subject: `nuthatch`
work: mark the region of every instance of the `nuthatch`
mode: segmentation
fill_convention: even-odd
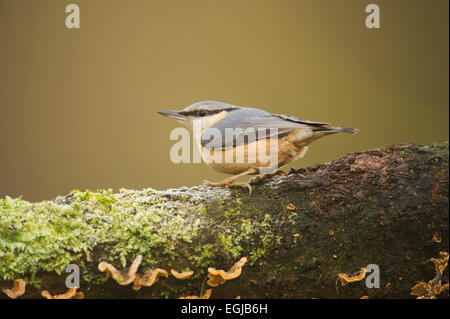
[[[354,134],[357,130],[352,128],[345,128],[333,126],[323,122],[314,122],[291,116],[279,114],[272,114],[256,108],[241,107],[220,102],[206,101],[193,104],[180,111],[157,111],[162,115],[176,119],[194,131],[194,140],[201,153],[202,158],[210,167],[220,172],[234,175],[220,182],[216,183],[204,181],[206,185],[217,187],[230,186],[248,187],[251,193],[250,184],[277,175],[284,174],[279,168],[298,158],[302,158],[307,149],[307,145],[319,138],[328,135],[341,132]],[[240,176],[262,174],[250,179],[248,183],[235,182]],[[270,161],[260,159],[267,155],[268,148],[276,149],[275,157],[272,156]],[[250,134],[252,129],[258,134]],[[242,160],[235,161],[236,157]],[[194,127],[198,128],[196,133]]]

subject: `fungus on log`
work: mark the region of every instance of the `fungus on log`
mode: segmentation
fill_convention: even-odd
[[[162,269],[158,268],[156,269],[150,269],[143,274],[142,276],[138,275],[137,275],[133,285],[133,289],[137,291],[141,289],[141,287],[150,287],[155,283],[158,281],[159,277],[168,277],[168,272]]]
[[[27,284],[27,292],[20,298],[41,298],[40,290],[65,291],[66,268],[70,263],[80,266],[80,285],[87,298],[109,297],[132,298],[177,298],[181,296],[202,296],[209,266],[229,269],[242,257],[248,257],[239,278],[228,281],[214,289],[214,298],[355,298],[413,298],[429,293],[438,298],[448,298],[448,270],[437,258],[449,252],[448,186],[448,143],[430,146],[396,145],[347,155],[328,163],[291,171],[285,176],[254,186],[252,196],[240,189],[221,189],[201,186],[157,191],[152,189],[126,190],[75,191],[50,201],[31,203],[19,198],[14,199],[7,197],[0,200],[0,288],[12,287],[14,278],[23,278]],[[120,285],[114,281],[102,282],[104,274],[96,267],[103,261],[124,268],[140,255],[142,259],[139,269],[189,269],[195,272],[189,279],[179,280],[172,276],[136,292],[131,286]],[[335,289],[338,274],[349,274],[370,264],[378,265],[380,273],[380,288],[367,288],[363,279]],[[430,285],[426,284],[436,273],[436,269],[443,269]]]
[[[179,272],[173,269],[171,269],[170,273],[176,278],[178,279],[185,280],[190,278],[194,273],[193,271]]]
[[[78,287],[71,287],[73,288],[69,288],[66,293],[55,295],[51,295],[47,290],[43,290],[41,293],[42,297],[46,298],[47,299],[84,299],[84,293],[82,292],[77,292]]]
[[[199,296],[192,296],[180,297],[177,299],[209,299],[211,295],[212,289],[207,289],[203,295]]]
[[[349,283],[363,280],[365,278],[366,272],[366,268],[360,268],[362,269],[355,274],[351,275],[350,275],[343,273],[341,273],[337,274],[338,278],[340,281],[342,286],[344,286],[348,284]]]
[[[214,269],[216,268],[210,267],[208,269],[208,276],[209,280],[206,283],[212,287],[216,287],[221,284],[223,284],[227,281],[233,279],[234,279],[240,276],[242,272],[242,268],[245,264],[247,262],[247,258],[246,257],[242,257],[239,261],[234,264],[228,271],[220,270]]]
[[[25,290],[26,284],[24,280],[19,278],[19,279],[14,280],[14,283],[12,289],[4,288],[2,290],[9,298],[14,299],[15,299],[21,296],[25,293]]]
[[[110,276],[121,285],[127,285],[134,281],[137,275],[136,274],[138,268],[141,263],[142,259],[142,255],[138,255],[134,260],[130,267],[125,269],[121,271],[117,270],[113,265],[104,261],[100,262],[98,266],[99,271],[104,272],[106,271],[107,275],[103,280],[106,281]]]

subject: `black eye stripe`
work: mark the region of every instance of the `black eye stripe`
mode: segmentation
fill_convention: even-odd
[[[225,109],[221,109],[209,110],[205,109],[188,111],[184,111],[178,112],[182,115],[187,116],[197,116],[201,117],[202,116],[206,116],[215,114],[219,113],[223,111],[230,111],[236,109],[234,108],[227,108]]]
[[[200,110],[184,111],[180,112],[180,114],[187,116],[204,116],[218,113],[222,111],[223,110],[208,110],[202,109],[204,110]]]

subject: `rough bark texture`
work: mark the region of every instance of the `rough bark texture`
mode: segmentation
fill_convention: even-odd
[[[212,298],[345,298],[359,298],[366,295],[372,298],[414,298],[410,293],[411,287],[422,280],[426,282],[435,276],[434,265],[427,260],[449,250],[448,176],[448,143],[425,147],[414,145],[397,145],[348,155],[326,164],[291,171],[288,175],[253,187],[252,196],[240,189],[216,189],[203,186],[152,192],[152,198],[142,210],[146,201],[144,197],[130,218],[135,222],[138,214],[153,216],[155,211],[165,211],[180,219],[180,223],[164,230],[180,227],[186,230],[187,225],[197,225],[187,234],[177,231],[162,240],[158,236],[148,237],[150,233],[158,233],[154,228],[130,231],[126,219],[117,227],[109,230],[112,236],[97,240],[80,238],[84,248],[64,247],[65,259],[50,272],[48,267],[27,273],[27,269],[3,275],[0,267],[0,287],[12,286],[11,276],[38,279],[37,287],[28,286],[24,297],[40,297],[40,290],[46,289],[53,293],[63,293],[66,273],[59,274],[71,262],[82,266],[81,287],[87,298],[109,297],[124,298],[174,298],[187,295],[198,295],[207,289],[206,279],[208,266],[227,270],[243,256],[249,257],[240,277],[226,282],[212,290]],[[105,275],[97,270],[98,262],[106,260],[121,269],[121,260],[129,265],[138,254],[144,255],[138,274],[150,268],[174,269],[180,271],[188,268],[196,272],[191,279],[162,278],[152,286],[135,291],[129,286],[121,286],[111,279],[104,284],[98,279]],[[337,273],[353,273],[370,264],[377,264],[380,270],[380,288],[368,289],[363,280],[343,286],[337,280]],[[51,205],[78,207],[85,199],[73,194],[53,200]],[[147,196],[148,190],[131,194],[113,195],[111,207],[119,207],[128,196]],[[91,204],[107,216],[110,205]],[[26,248],[14,253],[26,259]],[[91,209],[82,208],[82,217],[91,213]],[[445,270],[442,282],[448,282],[448,270]],[[81,223],[93,224],[93,220],[84,220],[81,216]],[[122,244],[120,236],[113,236],[117,232],[124,235]],[[448,298],[448,290],[439,296]]]

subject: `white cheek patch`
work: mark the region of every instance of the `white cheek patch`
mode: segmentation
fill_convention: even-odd
[[[313,134],[312,130],[308,128],[305,128],[298,131],[298,132],[293,135],[289,136],[288,141],[292,143],[297,144],[307,140],[313,136]]]
[[[226,112],[220,112],[220,113],[212,115],[199,118],[189,119],[190,122],[188,126],[190,126],[192,129],[195,142],[200,146],[201,144],[201,138],[203,134],[206,130],[222,120],[226,115]],[[219,136],[219,137],[221,141],[221,136]],[[216,131],[220,133],[218,130]]]
[[[227,113],[228,112],[224,111],[217,114],[212,115],[200,118],[199,121],[201,121],[201,132],[203,133],[205,130],[221,121],[226,115]]]

